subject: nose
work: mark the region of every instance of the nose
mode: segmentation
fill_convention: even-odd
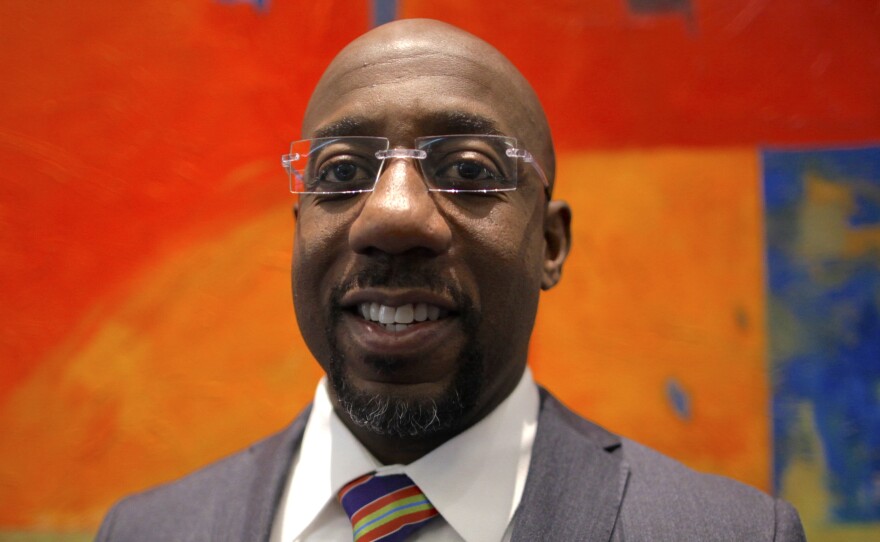
[[[441,213],[433,196],[428,190],[419,170],[411,159],[392,159],[387,162],[384,170],[373,191],[367,194],[364,204],[349,231],[349,244],[356,253],[366,254],[376,251],[397,256],[409,252],[426,252],[432,255],[440,254],[449,250],[452,235],[448,223]]]

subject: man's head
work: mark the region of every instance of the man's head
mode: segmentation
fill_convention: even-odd
[[[403,441],[439,443],[481,419],[512,391],[524,370],[540,290],[554,286],[569,247],[569,210],[563,202],[548,202],[538,171],[519,161],[517,190],[482,193],[429,192],[416,159],[388,158],[372,192],[340,196],[303,195],[298,202],[292,285],[298,322],[308,346],[328,374],[337,411],[361,439],[374,442]],[[351,43],[335,58],[318,84],[307,109],[302,129],[304,139],[325,136],[378,136],[390,139],[390,149],[412,149],[416,137],[458,134],[491,134],[515,137],[519,148],[531,151],[552,184],[555,167],[552,141],[542,109],[529,84],[500,53],[480,39],[448,25],[429,20],[403,20],[379,27]],[[350,159],[340,172],[347,175],[361,166]],[[392,317],[409,325],[386,324]]]

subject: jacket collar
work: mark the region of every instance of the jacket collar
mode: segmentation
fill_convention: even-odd
[[[621,505],[630,467],[622,459],[620,438],[572,413],[545,390],[541,388],[541,406],[537,432],[523,498],[514,519],[512,542],[535,540],[568,540],[607,541],[611,538]]]
[[[282,495],[293,455],[300,445],[311,406],[301,412],[293,422],[283,431],[254,444],[244,452],[247,456],[246,469],[252,470],[252,475],[236,478],[233,482],[247,479],[247,487],[231,489],[239,496],[228,500],[222,510],[214,510],[215,517],[212,540],[243,540],[268,542],[276,512]]]

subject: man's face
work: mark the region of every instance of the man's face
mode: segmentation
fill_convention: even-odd
[[[341,197],[301,196],[298,205],[292,282],[298,323],[309,347],[330,378],[332,397],[340,413],[372,431],[402,437],[458,431],[480,419],[510,393],[523,372],[545,264],[545,194],[535,171],[520,164],[518,190],[488,194],[429,193],[416,164],[408,159],[389,159],[373,192]],[[528,122],[509,89],[503,71],[456,51],[400,45],[370,48],[333,65],[313,97],[304,123],[303,138],[321,135],[365,135],[389,137],[392,148],[412,148],[415,136],[496,132],[518,138],[520,147],[530,148]],[[410,312],[415,320],[408,325],[388,326],[375,319],[410,321]]]

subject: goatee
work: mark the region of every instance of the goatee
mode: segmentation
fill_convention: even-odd
[[[482,362],[479,355],[472,348],[461,354],[459,367],[451,384],[438,397],[407,397],[390,394],[376,394],[364,392],[352,385],[346,375],[344,360],[333,343],[334,355],[330,365],[329,379],[340,405],[353,423],[374,433],[404,439],[416,439],[456,433],[460,430],[460,425],[475,408],[483,385]],[[395,360],[370,360],[376,364],[393,365]]]
[[[476,407],[485,382],[483,351],[476,336],[480,317],[469,298],[449,282],[438,278],[435,274],[391,265],[389,261],[378,261],[335,289],[332,296],[334,313],[326,333],[331,355],[328,371],[328,378],[339,403],[353,423],[374,433],[404,439],[416,439],[457,433]],[[465,335],[465,342],[459,355],[459,362],[451,384],[436,397],[416,397],[401,395],[367,393],[353,385],[347,375],[345,357],[335,335],[341,315],[339,300],[348,290],[355,288],[373,287],[418,288],[447,293],[456,303],[456,317]],[[373,356],[364,361],[383,372],[390,374],[401,364],[418,363],[418,360]]]

